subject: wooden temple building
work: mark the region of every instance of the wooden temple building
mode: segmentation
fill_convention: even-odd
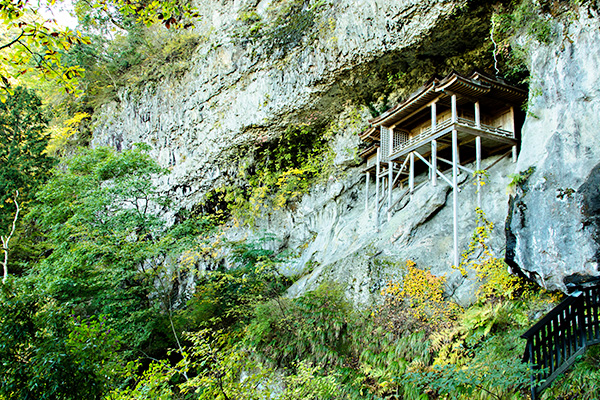
[[[480,180],[481,159],[505,151],[516,160],[522,122],[520,107],[527,98],[527,92],[505,83],[501,80],[477,72],[466,77],[453,72],[442,79],[433,78],[408,98],[369,122],[370,127],[359,135],[367,147],[360,155],[366,160],[366,208],[369,213],[371,207],[377,226],[382,212],[390,219],[395,206],[407,195],[411,195],[416,188],[415,175],[428,171],[428,179],[418,184],[448,184],[453,189],[454,225],[454,264],[459,264],[458,235],[458,178],[459,170],[476,175]],[[375,204],[369,204],[369,185],[371,177],[375,177]],[[474,161],[476,166],[474,171],[462,165]],[[482,201],[478,190],[478,207]],[[394,188],[401,188],[396,194]]]

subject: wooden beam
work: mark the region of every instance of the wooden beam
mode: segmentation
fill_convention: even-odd
[[[409,157],[406,157],[400,168],[396,177],[393,182],[392,186],[396,185],[396,183],[400,177],[409,160]]]
[[[375,211],[374,219],[376,228],[379,229],[378,218],[379,195],[380,177],[380,161],[381,159],[380,148],[377,149],[376,171],[376,195],[374,213]]]
[[[369,189],[370,173],[368,170],[366,173],[366,180],[365,199],[365,212],[368,213],[369,203]]]
[[[451,97],[451,103],[452,123],[456,123],[458,119],[457,110],[457,98],[456,94],[452,94]]]
[[[387,218],[388,216],[388,223],[391,219],[391,211],[389,211],[391,209],[392,201],[392,197],[393,177],[393,166],[391,161],[390,161],[388,166],[388,213]]]
[[[418,158],[420,158],[425,164],[431,168],[432,166],[426,159],[417,152],[414,152],[410,154],[416,154]],[[435,172],[442,177],[452,188],[453,184],[448,178],[446,178],[444,174],[439,171],[436,170]]]
[[[463,170],[468,173],[472,175],[475,171],[469,168],[463,166],[457,163],[457,168]],[[453,161],[448,160],[440,157],[438,157],[438,160],[442,161],[450,165],[453,165]]]
[[[432,164],[431,168],[433,172],[432,177],[432,185],[435,187],[437,184],[437,142],[436,140],[432,140],[431,145],[431,156]]]
[[[421,112],[428,107],[430,107],[431,103],[437,102],[438,100],[444,96],[445,95],[440,95],[434,99],[430,102],[419,108],[413,112],[406,116],[400,120],[394,123],[393,127],[397,126],[401,124],[405,121],[411,118],[415,115]]]
[[[477,136],[475,140],[476,146],[476,161],[477,183],[477,207],[481,210],[481,192],[482,188],[481,181],[481,137]]]
[[[458,135],[456,130],[452,130],[452,156],[453,198],[453,237],[454,259],[454,266],[459,267],[459,258],[458,235],[458,192],[457,188],[458,184]],[[453,94],[453,114],[454,116],[456,100]]]
[[[414,151],[409,154],[410,161],[409,178],[409,190],[411,194],[413,193],[414,189]]]

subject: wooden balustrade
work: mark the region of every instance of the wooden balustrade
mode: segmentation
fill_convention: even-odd
[[[578,356],[584,353],[588,345],[600,343],[600,323],[599,319],[600,297],[600,286],[585,287],[574,293],[557,306],[521,336],[527,343],[523,361],[532,365],[531,390],[532,399],[536,399],[543,390],[548,387],[553,380],[573,364]]]

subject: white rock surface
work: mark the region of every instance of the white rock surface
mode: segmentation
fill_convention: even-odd
[[[600,20],[596,11],[581,9],[577,15],[571,16],[555,27],[556,36],[549,44],[532,46],[529,52],[531,75],[529,114],[524,125],[522,147],[517,166],[519,172],[534,166],[535,171],[525,183],[514,200],[510,219],[509,254],[512,260],[548,289],[566,290],[565,283],[582,281],[598,276],[599,236],[600,228],[597,222],[598,199],[598,167],[600,163],[600,149],[597,144],[600,137],[600,28]]]

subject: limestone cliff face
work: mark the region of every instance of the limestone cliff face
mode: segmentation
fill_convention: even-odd
[[[564,19],[553,28],[556,34],[548,44],[529,46],[529,60],[531,75],[529,111],[523,130],[522,148],[516,169],[520,172],[528,170],[532,173],[521,186],[512,202],[509,224],[509,258],[548,288],[566,290],[566,283],[584,281],[598,275],[599,237],[598,213],[599,209],[600,153],[598,142],[600,135],[600,72],[598,68],[600,61],[600,18],[594,10],[580,9],[576,14]]]
[[[266,21],[279,2],[266,0],[214,1],[200,3],[203,17],[199,30],[205,39],[194,58],[191,70],[182,79],[147,88],[138,95],[122,92],[120,102],[106,105],[97,115],[93,144],[126,148],[139,141],[152,145],[152,154],[173,173],[161,183],[185,208],[198,204],[213,187],[237,181],[240,154],[258,143],[279,136],[288,124],[326,117],[339,121],[340,128],[332,141],[338,173],[312,189],[293,210],[278,210],[258,219],[253,229],[231,227],[226,234],[231,239],[251,237],[257,232],[275,235],[279,247],[293,250],[299,257],[290,260],[285,270],[300,277],[289,293],[293,296],[329,278],[347,284],[348,292],[357,303],[370,303],[385,281],[401,275],[403,262],[409,258],[437,273],[448,275],[448,292],[461,302],[468,303],[473,295],[473,283],[449,267],[452,262],[452,211],[446,204],[450,191],[446,185],[423,185],[410,200],[400,204],[389,222],[385,218],[379,229],[374,226],[372,213],[365,212],[364,176],[353,162],[359,126],[345,123],[358,95],[377,101],[377,93],[388,79],[379,73],[400,62],[407,64],[423,57],[447,57],[471,51],[469,31],[489,31],[489,21],[479,21],[475,27],[456,18],[461,1],[383,0],[339,0],[334,3],[322,2],[311,29],[282,51],[239,40],[237,32],[244,27],[238,16],[251,9]],[[517,166],[509,158],[484,160],[484,167],[490,166],[490,180],[483,193],[485,213],[496,225],[491,246],[500,255],[506,247],[503,223],[510,213],[508,254],[521,268],[533,270],[548,287],[563,288],[562,277],[576,273],[597,274],[597,263],[598,153],[593,144],[598,123],[598,71],[589,65],[597,65],[600,44],[597,21],[582,12],[569,22],[554,43],[532,47],[529,60],[535,89],[530,96],[530,111],[523,133],[523,145]],[[471,176],[461,176],[460,243],[465,248],[475,225],[475,187]],[[514,199],[509,213],[508,175],[534,165],[536,170]],[[370,115],[365,107],[358,109],[365,124]],[[447,33],[435,35],[442,25]],[[454,36],[453,46],[443,41]],[[306,2],[308,8],[318,2]]]
[[[181,81],[164,83],[135,96],[122,93],[121,102],[107,105],[97,118],[94,145],[109,145],[123,149],[138,141],[148,143],[154,148],[153,154],[161,164],[173,168],[166,184],[172,188],[177,188],[185,205],[196,203],[213,186],[237,174],[237,164],[230,162],[240,146],[277,136],[289,122],[303,122],[312,114],[323,115],[340,113],[349,97],[348,93],[367,90],[371,84],[369,67],[376,68],[376,61],[385,55],[413,45],[440,21],[452,14],[457,5],[455,1],[417,1],[340,0],[320,7],[313,26],[303,40],[284,54],[241,42],[235,36],[244,25],[238,19],[243,10],[253,10],[267,20],[274,2],[266,0],[222,1],[199,1],[203,16],[199,28],[206,41],[198,50],[192,69]]]

